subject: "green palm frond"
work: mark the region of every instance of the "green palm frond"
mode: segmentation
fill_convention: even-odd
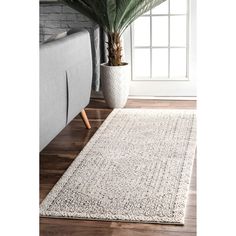
[[[90,18],[101,26],[106,32],[111,33],[117,32],[120,33],[124,31],[134,20],[146,12],[162,3],[167,0],[63,0],[61,1]]]

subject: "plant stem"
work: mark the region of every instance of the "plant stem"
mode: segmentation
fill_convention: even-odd
[[[121,42],[121,38],[119,33],[115,32],[108,35],[108,65],[111,66],[121,66],[122,64],[122,54],[121,56],[122,51]]]

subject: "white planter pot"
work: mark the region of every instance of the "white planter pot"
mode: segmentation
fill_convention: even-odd
[[[130,82],[129,73],[129,66],[126,62],[124,65],[120,66],[109,66],[105,63],[101,65],[101,71],[100,69],[101,75],[102,89],[104,97],[106,102],[110,108],[123,108],[125,105],[127,101],[129,93],[129,86]]]

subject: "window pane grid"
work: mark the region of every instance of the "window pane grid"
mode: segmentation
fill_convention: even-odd
[[[164,13],[159,14],[153,13],[153,9],[149,13],[142,16],[139,18],[145,18],[149,17],[150,21],[150,30],[149,41],[150,41],[149,45],[134,45],[132,41],[133,49],[132,56],[135,65],[135,51],[139,49],[149,49],[150,52],[148,61],[145,58],[143,63],[147,63],[149,61],[149,76],[141,76],[134,72],[134,65],[132,69],[134,77],[133,80],[177,80],[188,79],[188,51],[189,53],[188,44],[189,39],[188,34],[188,23],[189,16],[188,11],[189,7],[188,0],[179,0],[182,1],[186,1],[186,12],[182,13],[179,8],[177,12],[174,12],[174,7],[171,11],[171,0],[167,0],[168,4],[168,14]],[[158,24],[158,18],[154,17],[168,17],[168,40],[167,45],[160,45],[165,44],[165,40],[161,34],[162,39],[157,39],[155,33],[158,33],[153,30],[154,25],[153,18]],[[167,64],[168,72],[166,76],[163,76],[164,72],[163,67],[166,68],[163,63],[158,74],[157,66],[153,64],[153,58],[157,62],[161,63],[161,59],[162,58],[158,57],[158,50],[161,50],[168,49],[168,60]],[[173,35],[173,32],[171,22],[171,16],[176,17],[181,17],[183,21],[179,18],[175,18],[177,23],[175,27],[177,30],[177,35]],[[178,35],[178,21],[183,24],[179,24],[182,28],[182,32],[185,36]],[[178,64],[178,60],[177,56],[183,59],[182,64]],[[166,60],[166,56],[161,53],[164,51],[159,51],[160,55]],[[184,21],[182,17],[185,17],[186,26],[184,26],[183,23]],[[133,37],[135,37],[135,30],[133,30]],[[178,65],[181,65],[179,70],[177,71]],[[183,69],[183,63],[185,63],[185,69]],[[161,25],[159,25],[158,30],[160,30]],[[183,58],[183,52],[185,52],[185,56]],[[155,49],[155,56],[153,55],[154,51]],[[182,67],[182,75],[180,72]],[[173,59],[177,60],[176,63]],[[155,39],[155,44],[153,40],[153,39]],[[172,17],[172,22],[174,22]],[[178,73],[175,75],[174,73]]]

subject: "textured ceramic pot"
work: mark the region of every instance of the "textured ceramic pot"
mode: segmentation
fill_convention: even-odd
[[[126,62],[125,64],[121,66],[109,66],[105,63],[100,65],[102,66],[100,71],[101,75],[102,89],[104,97],[104,98],[106,102],[110,108],[123,108],[125,105],[127,101],[129,93],[129,86],[130,82],[129,73],[129,66]]]

